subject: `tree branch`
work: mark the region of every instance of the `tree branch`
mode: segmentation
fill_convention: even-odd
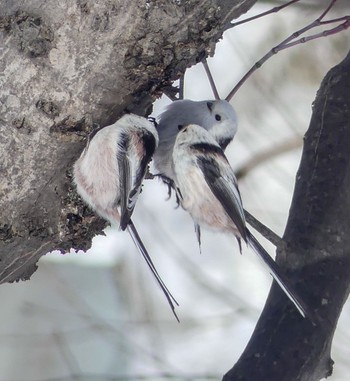
[[[226,25],[225,30],[227,30],[236,27],[240,25],[257,19],[271,14],[276,13],[285,8],[291,5],[300,1],[301,0],[292,0],[286,3],[275,7],[267,11],[263,12],[259,14],[245,19],[237,22],[231,22]]]
[[[269,241],[277,247],[275,248],[283,248],[284,244],[283,245],[283,240],[274,232],[258,220],[251,214],[246,210],[244,210],[246,219],[247,222],[265,238]]]
[[[245,350],[236,364],[224,377],[223,381],[255,381],[268,380],[291,381],[317,381],[331,374],[333,362],[330,357],[332,339],[340,313],[350,291],[350,221],[349,217],[350,203],[350,157],[349,153],[350,139],[350,51],[345,60],[332,69],[323,80],[315,101],[310,125],[305,137],[302,159],[296,178],[296,185],[287,225],[283,239],[286,243],[285,248],[278,251],[277,260],[281,266],[285,268],[300,293],[318,318],[318,325],[314,326],[306,319],[302,319],[293,309],[290,303],[274,283],[266,303],[253,334]]]
[[[64,7],[53,0],[33,0],[29,2],[0,0],[0,44],[1,50],[0,73],[6,73],[1,78],[0,150],[1,154],[0,209],[0,282],[28,279],[35,270],[38,259],[47,252],[56,249],[67,250],[71,247],[85,250],[90,247],[92,237],[100,232],[106,224],[87,209],[78,196],[72,183],[71,167],[80,154],[95,123],[103,127],[114,122],[124,111],[148,116],[154,101],[172,81],[182,76],[186,69],[215,51],[215,45],[228,21],[240,15],[252,6],[257,0],[221,0],[219,6],[216,0],[176,2],[135,1],[113,2],[106,0],[65,2]]]
[[[234,87],[230,92],[225,99],[228,101],[230,101],[236,93],[249,77],[257,70],[268,60],[273,56],[279,52],[290,47],[313,40],[317,38],[324,37],[334,34],[338,33],[350,27],[350,16],[345,16],[341,18],[338,18],[324,21],[323,19],[329,12],[336,2],[336,0],[332,0],[326,8],[317,19],[312,22],[306,26],[300,29],[292,34],[273,48],[258,61],[254,64]],[[331,23],[339,22],[342,21],[344,22],[328,31],[324,31],[308,37],[298,38],[303,34],[308,31],[314,28]]]
[[[202,62],[203,65],[208,79],[213,93],[215,99],[217,100],[221,99],[219,94],[213,77],[211,73],[210,69],[208,65],[207,59],[204,59]]]

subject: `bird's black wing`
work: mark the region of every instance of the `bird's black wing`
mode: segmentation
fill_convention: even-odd
[[[131,215],[128,211],[128,201],[131,188],[131,172],[130,163],[128,155],[128,150],[130,142],[130,136],[125,132],[121,133],[118,143],[117,156],[119,175],[120,201],[120,216],[121,214],[120,226],[121,230],[125,230]]]
[[[245,219],[240,194],[233,173],[228,177],[224,177],[225,175],[220,172],[219,164],[212,155],[220,155],[226,164],[227,160],[221,148],[217,146],[206,144],[206,147],[203,147],[203,151],[206,155],[197,155],[197,165],[201,170],[208,185],[214,195],[219,201],[227,214],[232,220],[244,241],[246,241],[246,230]],[[199,144],[191,146],[195,149],[198,149]]]
[[[224,209],[236,226],[242,238],[249,244],[262,260],[268,268],[270,273],[288,297],[294,304],[302,316],[307,317],[314,322],[313,314],[300,297],[282,270],[255,238],[246,227],[245,222],[244,212],[238,188],[234,176],[228,172],[225,174],[227,167],[223,166],[220,171],[218,160],[213,157],[213,155],[220,155],[222,159],[226,159],[222,151],[216,146],[208,146],[203,149],[203,155],[197,155],[197,163],[202,172],[209,187],[215,196],[220,202]]]
[[[149,131],[145,129],[142,129],[135,134],[137,135],[133,141],[134,146],[132,150],[137,151],[138,156],[135,155],[133,164],[135,167],[131,172],[136,176],[133,178],[129,178],[130,185],[127,191],[125,202],[126,202],[125,209],[121,209],[121,229],[125,230],[127,224],[130,219],[136,204],[139,195],[141,191],[142,183],[146,173],[148,165],[151,160],[156,147],[156,140],[153,134]],[[129,161],[129,171],[130,169],[130,158]],[[133,176],[130,171],[129,176]]]

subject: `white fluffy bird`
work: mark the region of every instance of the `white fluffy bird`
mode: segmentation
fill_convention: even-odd
[[[127,228],[135,244],[146,261],[167,299],[175,316],[178,320],[173,302],[178,304],[165,285],[158,273],[132,222],[131,217],[150,161],[158,143],[158,134],[153,124],[145,118],[131,114],[127,114],[120,118],[117,122],[98,131],[89,142],[74,166],[74,181],[77,187],[77,191],[87,204],[101,216],[112,224],[118,226],[123,230]]]
[[[233,171],[219,144],[205,129],[197,125],[188,125],[178,133],[174,147],[173,154],[175,181],[182,207],[189,212],[194,220],[196,226],[203,225],[216,230],[233,234],[240,244],[241,239],[250,245],[268,267],[271,274],[299,311],[303,317],[310,314],[306,305],[297,294],[282,271],[248,229],[245,222],[245,217],[237,182]]]
[[[197,124],[209,131],[219,145],[224,150],[234,137],[237,131],[237,117],[235,112],[231,105],[225,100],[212,100],[202,101],[181,100],[172,102],[163,113],[159,117],[157,128],[159,139],[159,143],[153,158],[154,167],[164,180],[174,180],[173,159],[172,155],[176,137],[180,129],[185,126],[191,124]]]

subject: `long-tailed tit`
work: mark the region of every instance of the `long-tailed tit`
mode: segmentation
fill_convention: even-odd
[[[209,131],[219,145],[224,150],[234,137],[237,131],[237,117],[235,112],[231,105],[225,100],[191,101],[192,100],[179,100],[170,104],[164,112],[160,115],[157,127],[159,138],[159,143],[157,148],[153,157],[153,161],[155,168],[164,180],[174,180],[174,175],[172,153],[176,137],[180,129],[185,126],[191,124],[197,124]]]
[[[178,133],[173,152],[173,159],[176,185],[178,189],[182,207],[190,213],[195,222],[195,226],[203,225],[213,229],[234,234],[240,244],[241,239],[250,245],[268,267],[270,273],[297,308],[303,317],[311,315],[306,305],[300,298],[282,271],[276,263],[259,243],[246,226],[245,217],[239,190],[234,173],[220,146],[212,136],[204,129],[197,125],[190,125],[185,127]]]
[[[101,216],[113,225],[119,225],[122,230],[127,229],[138,249],[146,261],[154,276],[166,297],[169,304],[178,321],[173,302],[178,304],[165,285],[158,273],[132,222],[131,217],[150,161],[158,143],[158,134],[153,124],[145,118],[130,114],[124,116],[112,125],[105,127],[96,133],[89,142],[74,166],[74,180],[78,192],[87,204]]]

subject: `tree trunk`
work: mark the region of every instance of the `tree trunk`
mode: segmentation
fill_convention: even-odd
[[[28,278],[35,270],[38,259],[48,251],[59,248],[65,250],[71,247],[87,249],[94,235],[101,232],[104,222],[88,211],[79,199],[72,186],[71,167],[85,145],[86,135],[93,129],[94,123],[104,126],[113,122],[126,110],[146,116],[155,98],[190,66],[213,52],[225,24],[251,7],[257,0],[153,1],[79,0],[73,1],[33,0],[29,2],[0,0],[0,134],[1,169],[0,190],[0,283]]]
[[[330,356],[331,344],[339,315],[350,291],[350,190],[350,52],[345,60],[331,70],[324,79],[318,92],[313,108],[313,113],[308,131],[305,136],[303,153],[296,179],[296,185],[287,225],[284,236],[285,247],[276,254],[280,265],[286,269],[301,294],[314,311],[315,324],[301,317],[277,286],[273,284],[268,299],[252,336],[244,352],[237,363],[224,377],[223,381],[317,381],[332,374],[332,361]]]

